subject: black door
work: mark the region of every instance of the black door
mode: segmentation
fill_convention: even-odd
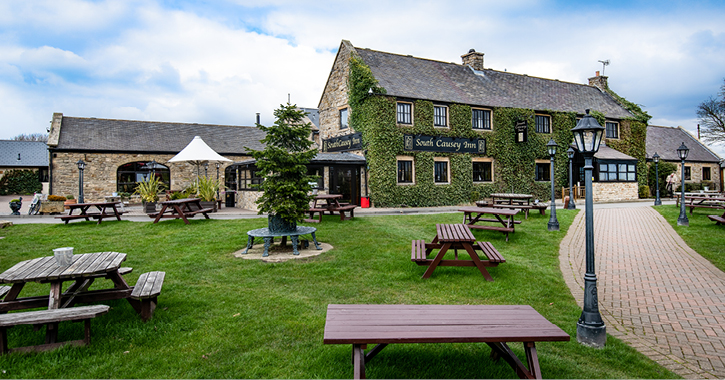
[[[341,201],[352,204],[360,205],[360,192],[359,188],[360,178],[360,168],[357,166],[330,166],[330,194],[342,194],[343,196]]]

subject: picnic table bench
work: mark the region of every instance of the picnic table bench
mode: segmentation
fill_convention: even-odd
[[[337,200],[342,199],[343,194],[319,194],[314,197],[313,205],[306,211],[310,214],[310,219],[306,219],[303,221],[310,223],[320,223],[322,220],[322,215],[328,212],[332,215],[339,212],[341,221],[354,219],[354,210],[357,206],[357,205],[346,203],[341,203]],[[351,213],[349,217],[344,214],[347,212]],[[319,204],[322,200],[326,201],[323,204]],[[318,213],[318,218],[313,217]]]
[[[398,343],[465,343],[484,342],[492,348],[491,357],[495,360],[502,358],[511,366],[520,378],[542,378],[535,342],[570,341],[569,335],[546,319],[529,305],[380,305],[358,304],[352,305],[328,304],[323,344],[352,344],[353,378],[358,379],[365,378],[365,368],[367,363],[389,344]],[[527,362],[526,366],[507,345],[511,342],[522,342]],[[376,344],[368,353],[364,352],[368,344]]]
[[[66,225],[70,220],[84,219],[89,222],[91,218],[98,220],[97,224],[100,224],[104,218],[115,218],[119,221],[121,221],[120,217],[124,212],[119,210],[117,207],[121,202],[96,202],[94,203],[79,203],[66,205],[69,209],[69,214],[55,217],[57,219],[61,219]],[[99,211],[95,212],[87,212],[91,207],[95,207]],[[73,210],[80,210],[80,214],[73,214]]]
[[[465,223],[469,228],[498,231],[501,232],[506,236],[506,242],[509,238],[508,233],[515,233],[515,224],[520,224],[522,221],[515,221],[513,218],[520,210],[494,208],[490,207],[469,207],[462,207],[458,210],[464,213],[463,223]],[[479,222],[492,222],[498,224],[494,226],[475,224]],[[493,216],[493,218],[483,218],[483,216],[488,214]],[[503,215],[507,219],[502,219]],[[474,213],[477,216],[473,217]]]
[[[725,197],[720,197],[704,195],[692,196],[687,196],[687,194],[684,198],[685,207],[689,207],[691,215],[693,212],[694,208],[706,208],[721,209],[725,208]],[[680,197],[678,194],[676,203],[679,208],[680,202]]]
[[[476,242],[473,235],[465,224],[436,224],[437,234],[431,243],[427,243],[423,240],[412,240],[411,261],[420,266],[429,266],[421,278],[429,278],[438,266],[476,266],[487,281],[494,281],[485,267],[494,267],[506,261],[502,256],[489,242]],[[472,260],[458,260],[458,249],[465,250]],[[454,260],[443,260],[444,255],[452,248],[454,252]],[[439,250],[433,259],[428,259],[429,254],[434,250]],[[477,251],[481,251],[485,260],[481,260]]]
[[[708,215],[708,218],[716,222],[716,225],[725,225],[725,211],[721,216],[715,215]]]
[[[90,306],[44,310],[5,314],[0,314],[0,356],[12,352],[44,351],[54,349],[67,344],[77,345],[81,346],[90,344],[90,320],[96,317],[107,313],[110,307],[106,305],[94,305]],[[46,339],[45,344],[10,349],[8,348],[7,329],[19,325],[32,325],[37,326],[46,325]],[[84,338],[80,340],[57,342],[58,324],[64,321],[84,321]]]
[[[162,207],[159,212],[148,214],[150,218],[155,218],[154,223],[158,223],[161,218],[169,218],[182,219],[186,224],[190,224],[187,218],[192,218],[201,213],[206,219],[210,219],[208,213],[213,212],[213,208],[203,208],[201,205],[201,198],[189,198],[185,199],[180,199],[161,202]]]
[[[528,219],[529,211],[532,210],[538,210],[541,215],[545,215],[545,212],[548,207],[546,204],[537,202],[531,204],[531,199],[533,199],[533,195],[529,194],[503,193],[493,193],[491,196],[491,202],[481,201],[476,202],[477,207],[487,207],[522,210],[524,211],[525,219]]]

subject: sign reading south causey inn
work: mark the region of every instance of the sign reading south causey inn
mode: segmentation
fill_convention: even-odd
[[[404,151],[427,151],[434,152],[461,153],[486,154],[486,139],[477,139],[446,137],[439,136],[411,135],[404,135]]]
[[[322,152],[338,152],[354,150],[358,150],[362,149],[362,140],[361,133],[356,133],[327,139],[322,140]]]

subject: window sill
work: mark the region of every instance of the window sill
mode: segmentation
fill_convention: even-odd
[[[413,183],[402,183],[398,182],[397,185],[402,186],[411,186],[415,185],[414,181]]]

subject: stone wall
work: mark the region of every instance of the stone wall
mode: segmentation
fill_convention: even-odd
[[[320,124],[320,139],[326,139],[349,134],[355,132],[350,128],[340,130],[339,125],[339,109],[348,104],[348,90],[347,81],[349,74],[349,58],[354,49],[350,42],[343,40],[332,68],[321,99],[318,107]],[[349,110],[349,112],[354,112],[354,110]]]
[[[638,193],[638,182],[592,182],[592,193],[594,202],[613,202],[637,200],[639,198]]]
[[[180,163],[167,163],[175,155],[151,154],[94,153],[82,153],[54,152],[51,158],[52,194],[65,196],[71,194],[78,198],[79,172],[76,162],[81,159],[87,163],[84,173],[84,202],[104,201],[106,197],[117,191],[117,171],[120,166],[127,163],[140,161],[147,162],[154,160],[168,167],[170,171],[171,190],[182,190],[189,186],[196,178],[196,166],[186,162]],[[224,169],[232,162],[226,162],[219,166],[219,178],[224,184]],[[251,157],[243,155],[225,157],[234,161],[243,161]],[[208,175],[216,179],[216,169],[215,164],[209,164]],[[205,175],[203,166],[200,171],[200,175]]]
[[[236,207],[257,212],[259,209],[256,203],[257,199],[264,193],[260,191],[238,191],[236,199]]]
[[[712,187],[708,190],[715,190],[720,191],[721,177],[721,171],[718,163],[705,163],[689,162],[685,161],[685,167],[690,167],[691,176],[689,180],[685,180],[685,183],[699,183],[703,182],[702,175],[703,171],[703,167],[709,167],[710,169],[711,178],[708,182],[712,182]],[[678,185],[682,177],[680,172],[682,167],[681,162],[676,162],[677,170],[676,175]]]

